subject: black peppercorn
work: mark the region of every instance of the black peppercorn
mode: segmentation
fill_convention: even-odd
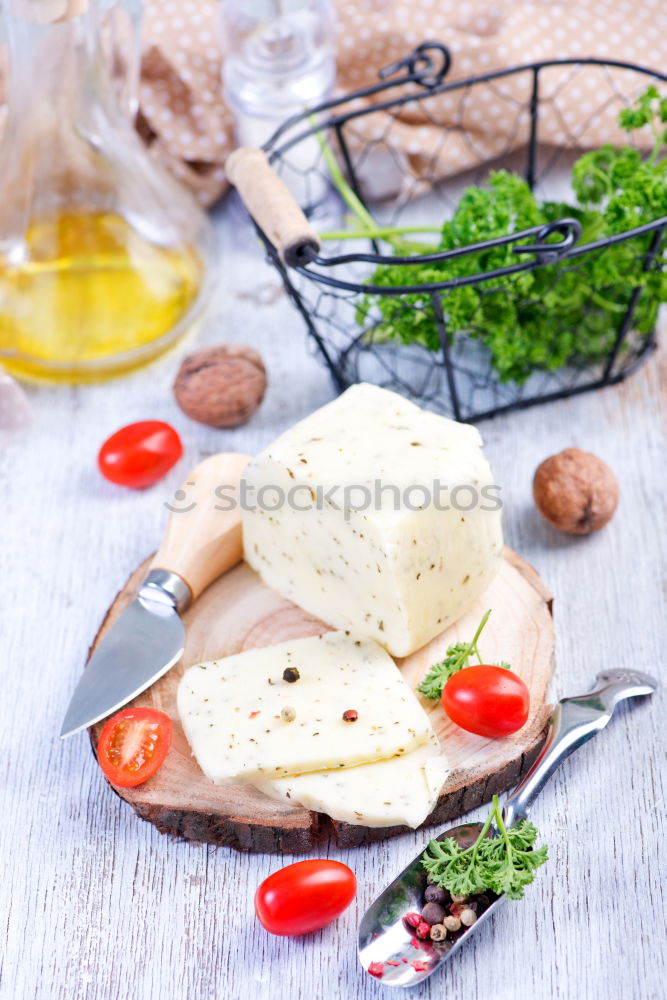
[[[437,903],[433,902],[429,902],[422,908],[421,915],[423,920],[430,925],[441,924],[446,914],[444,907]]]
[[[444,906],[448,900],[448,893],[442,888],[434,884],[430,884],[426,886],[425,897],[426,901],[436,903]]]
[[[283,680],[289,683],[293,683],[299,680],[300,676],[299,670],[294,667],[287,667],[283,672]]]

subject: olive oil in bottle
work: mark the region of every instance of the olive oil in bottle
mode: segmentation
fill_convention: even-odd
[[[190,193],[175,181],[146,150],[132,125],[137,106],[130,31],[114,33],[110,15],[122,15],[121,5],[101,0],[64,0],[57,4],[7,0],[0,7],[8,54],[7,111],[0,146],[0,366],[16,374],[61,382],[88,382],[135,369],[165,351],[194,325],[208,289],[214,242],[210,224]],[[114,74],[126,66],[128,88],[120,88]],[[115,56],[108,50],[116,36],[123,44]]]
[[[104,367],[105,376],[133,368],[166,349],[164,340],[187,313],[197,295],[202,278],[202,262],[194,248],[164,248],[148,242],[118,214],[68,211],[48,219],[32,221],[26,231],[21,258],[15,264],[10,258],[0,259],[0,355],[6,368],[15,373],[39,377],[47,367],[51,378],[86,380],[80,376],[90,367],[89,377],[94,377],[95,362],[113,357],[115,363]]]

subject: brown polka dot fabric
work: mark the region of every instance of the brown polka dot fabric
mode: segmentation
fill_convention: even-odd
[[[337,0],[337,88],[342,94],[377,81],[377,70],[401,58],[425,39],[445,42],[454,57],[447,80],[457,80],[534,60],[595,57],[635,63],[659,72],[667,70],[667,2],[663,0],[498,0]],[[221,77],[222,61],[218,0],[148,0],[145,14],[140,129],[150,142],[151,152],[194,190],[203,204],[211,204],[225,188],[223,164],[233,145],[231,114],[223,103]],[[402,153],[408,174],[416,178],[426,166],[431,177],[451,175],[525,144],[528,128],[527,77],[511,77],[482,88],[471,88],[462,102],[460,91],[442,95],[402,113],[400,121],[390,121],[385,113],[374,113],[358,120],[354,127],[353,145],[384,136],[390,124],[392,148]],[[623,140],[615,124],[617,110],[646,85],[646,79],[626,69],[555,67],[542,74],[540,138],[556,146],[586,147]],[[440,142],[443,126],[451,126],[446,143]]]

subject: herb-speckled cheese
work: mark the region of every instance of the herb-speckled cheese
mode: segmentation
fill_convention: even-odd
[[[179,684],[177,699],[179,715],[191,748],[203,772],[214,782],[231,783],[353,766],[406,753],[429,740],[433,734],[429,719],[389,655],[375,643],[357,640],[343,632],[331,632],[250,651],[188,668]],[[297,668],[301,677],[291,684],[282,678],[287,667]],[[343,712],[354,708],[359,715],[356,722],[343,721]],[[292,709],[293,721],[283,721],[281,710]]]
[[[324,813],[336,820],[372,827],[403,825],[415,828],[424,822],[435,806],[449,770],[445,756],[434,736],[430,742],[402,756],[351,768],[337,769],[276,779],[259,780],[255,782],[258,788],[272,797],[298,803],[311,810]]]
[[[244,477],[248,501],[242,515],[245,558],[268,585],[327,623],[376,640],[394,655],[403,656],[420,647],[458,618],[490,583],[499,566],[502,548],[500,511],[491,470],[483,454],[481,437],[476,429],[423,410],[398,395],[371,385],[360,383],[283,434],[249,464]],[[342,488],[352,487],[346,507]],[[438,497],[433,487],[436,480],[442,485]]]

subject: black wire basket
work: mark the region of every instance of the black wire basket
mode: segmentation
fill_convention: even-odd
[[[648,302],[645,276],[664,268],[663,243],[667,215],[616,235],[579,245],[580,221],[567,217],[453,250],[385,254],[376,239],[354,244],[351,251],[326,254],[308,241],[284,254],[254,220],[260,236],[339,391],[357,381],[368,381],[399,392],[421,405],[462,421],[473,421],[616,383],[634,370],[654,350],[657,303]],[[456,181],[440,177],[425,158],[417,174],[398,182],[398,193],[373,202],[367,178],[405,169],[405,159],[391,144],[396,125],[419,116],[447,140],[453,130],[478,162],[463,178],[467,184],[484,182],[490,166],[506,164],[525,178],[531,189],[548,192],[549,184],[588,145],[586,128],[603,114],[628,105],[648,84],[667,77],[628,63],[590,59],[538,62],[450,83],[445,82],[451,59],[445,46],[428,42],[417,48],[407,59],[381,72],[378,84],[318,106],[285,122],[264,147],[271,164],[295,195],[307,217],[320,229],[343,205],[331,182],[322,138],[334,152],[356,197],[388,226],[403,224],[415,207],[440,220],[456,206]],[[632,250],[618,297],[614,316],[595,305],[610,293],[603,282],[592,288],[586,307],[586,325],[600,327],[598,356],[577,357],[577,329],[568,329],[568,315],[554,321],[556,333],[570,335],[573,346],[564,360],[547,354],[518,378],[500,373],[483,335],[485,319],[496,310],[511,307],[518,318],[533,309],[549,309],[549,295],[538,301],[528,297],[515,277],[542,269],[548,290],[599,260],[604,275],[605,258],[620,242]],[[466,107],[482,87],[487,94],[504,95],[517,123],[489,164],[489,148],[477,149],[475,135],[466,133]],[[504,245],[511,247],[512,262],[501,268],[441,280],[436,268],[457,257],[474,254],[483,262],[485,251]],[[566,109],[576,77],[585,69],[601,76],[584,123],[570,128]],[[469,285],[478,294],[478,314],[461,329],[451,323],[453,295]],[[405,269],[400,285],[373,285],[374,276],[383,265]],[[391,335],[398,318],[425,332],[422,340],[404,342]],[[557,116],[563,125],[559,143],[543,143],[542,123]],[[435,280],[413,282],[415,264],[433,264]],[[376,115],[380,126],[369,141],[367,127],[360,138],[360,118]],[[520,98],[508,99],[502,81],[519,81]],[[437,96],[448,93],[450,110],[446,116],[435,110]],[[558,72],[558,86],[547,74]]]

